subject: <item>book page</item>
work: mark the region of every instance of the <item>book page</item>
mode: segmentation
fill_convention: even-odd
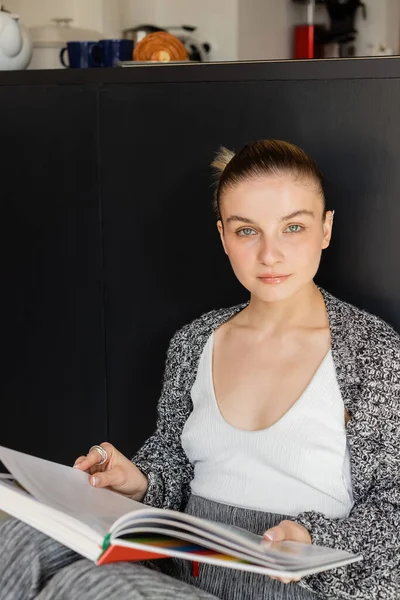
[[[274,543],[266,540],[262,537],[238,527],[208,520],[199,518],[185,513],[179,513],[166,509],[161,511],[144,507],[142,511],[136,513],[132,516],[128,514],[119,519],[112,527],[112,533],[114,539],[128,530],[133,534],[136,528],[151,522],[152,527],[163,527],[167,525],[175,530],[175,535],[178,539],[181,530],[185,530],[200,534],[199,543],[203,543],[205,538],[223,543],[226,548],[244,551],[254,556],[262,557],[285,565],[294,564],[298,566],[303,565],[329,563],[349,558],[354,555],[346,551],[320,546],[288,541]]]
[[[41,503],[30,494],[21,489],[19,485],[8,482],[4,479],[0,479],[0,506],[5,509],[7,513],[44,533],[87,558],[94,561],[98,558],[105,536],[97,533],[91,528],[80,521],[65,513]]]
[[[124,560],[136,560],[135,555],[138,550],[142,552],[145,549],[152,552],[156,551],[167,556],[182,558],[202,563],[206,563],[256,573],[280,577],[302,577],[320,572],[328,569],[346,565],[361,560],[361,555],[350,555],[351,557],[328,564],[309,567],[300,566],[289,568],[286,566],[275,565],[269,567],[243,562],[239,559],[222,554],[211,552],[205,553],[201,548],[198,553],[195,548],[187,550],[174,546],[172,547],[141,543],[134,542],[130,540],[114,540],[113,544],[99,560],[99,564],[106,564],[115,560],[112,555],[115,550],[117,555],[121,547],[126,550]],[[132,559],[129,555],[130,550],[132,553]]]
[[[76,469],[22,453],[0,446],[0,459],[22,487],[43,504],[69,515],[82,522],[104,537],[108,532],[114,521],[126,513],[142,509],[144,505],[109,490],[93,488],[89,483],[89,475]]]

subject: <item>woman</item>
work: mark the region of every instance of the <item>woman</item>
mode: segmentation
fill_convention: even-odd
[[[106,442],[75,461],[76,468],[91,472],[90,484],[111,489],[158,507],[171,508],[244,527],[274,540],[292,540],[319,544],[364,554],[364,561],[292,582],[201,564],[196,578],[190,562],[170,559],[139,564],[121,563],[99,568],[41,534],[16,521],[5,522],[1,530],[0,599],[128,598],[281,599],[397,599],[400,576],[400,511],[399,458],[400,337],[382,320],[337,299],[313,284],[323,250],[329,246],[334,213],[326,209],[321,175],[315,163],[299,148],[284,142],[265,140],[248,145],[235,155],[223,149],[213,163],[220,173],[215,198],[218,231],[236,277],[250,293],[250,302],[233,308],[211,311],[180,330],[170,342],[156,431],[131,462]]]

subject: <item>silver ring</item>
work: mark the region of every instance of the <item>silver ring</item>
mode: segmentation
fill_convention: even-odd
[[[89,453],[94,450],[98,451],[101,457],[101,458],[100,462],[96,463],[98,465],[102,465],[107,462],[108,458],[108,456],[107,451],[101,446],[99,445],[95,445],[90,448]]]

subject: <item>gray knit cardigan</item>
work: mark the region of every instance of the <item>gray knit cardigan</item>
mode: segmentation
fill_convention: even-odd
[[[303,578],[298,584],[326,599],[400,600],[400,337],[392,328],[380,319],[336,298],[321,289],[325,301],[330,325],[332,350],[338,382],[345,406],[351,417],[346,431],[350,449],[354,505],[349,516],[343,519],[333,519],[314,511],[306,511],[291,519],[306,527],[311,535],[313,543],[364,554],[364,561]],[[152,506],[182,510],[187,502],[194,471],[181,445],[180,436],[185,423],[192,410],[191,389],[195,380],[200,357],[206,341],[214,330],[247,305],[243,304],[227,309],[213,310],[185,326],[173,336],[168,351],[162,392],[158,407],[157,429],[132,460],[149,479],[149,488],[144,501]]]

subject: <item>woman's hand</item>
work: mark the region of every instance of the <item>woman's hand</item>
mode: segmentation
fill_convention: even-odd
[[[101,457],[100,452],[94,449],[86,456],[82,456],[77,459],[74,464],[74,468],[88,472],[91,476],[89,481],[92,486],[99,487],[104,487],[128,496],[139,501],[143,500],[147,490],[148,484],[147,477],[127,458],[122,454],[110,443],[105,442],[100,445],[107,453],[107,461],[101,465],[97,464],[101,461]]]
[[[311,536],[308,530],[301,525],[288,520],[284,520],[276,526],[266,531],[263,538],[271,542],[275,542],[287,540],[311,544]],[[299,578],[269,577],[272,579],[276,579],[284,583],[289,583],[293,581],[298,581],[301,579]]]

